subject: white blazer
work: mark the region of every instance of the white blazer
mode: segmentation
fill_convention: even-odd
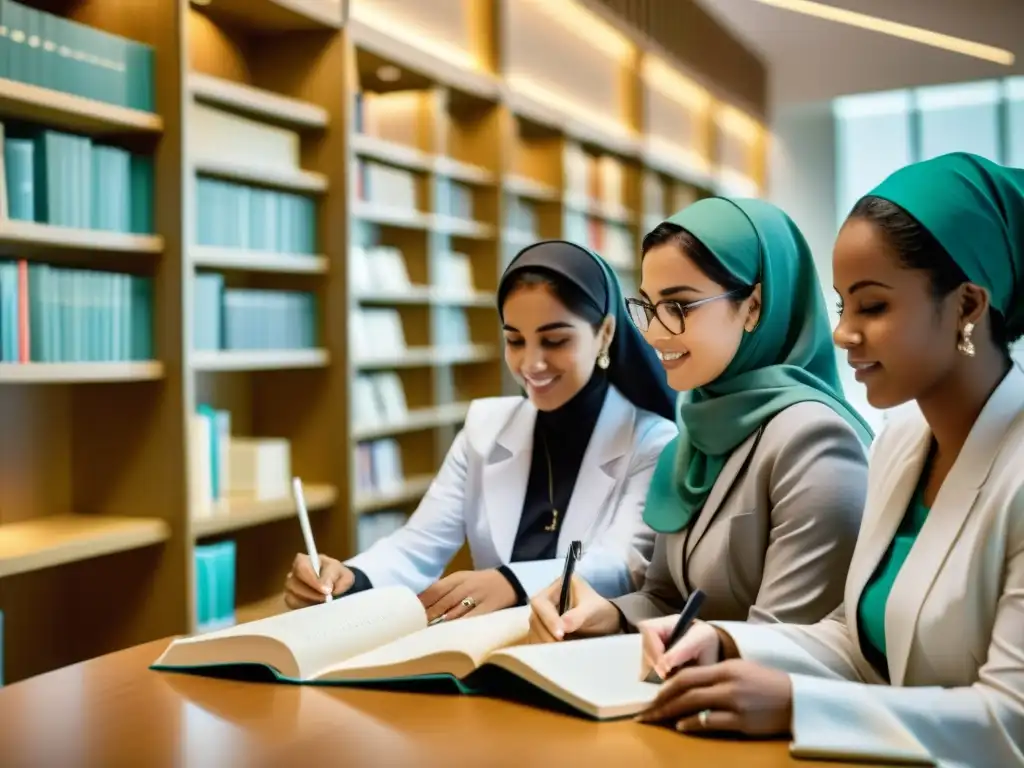
[[[665,418],[636,407],[610,386],[582,462],[558,538],[556,559],[509,563],[522,511],[530,471],[536,408],[523,396],[475,400],[434,481],[406,526],[346,562],[365,572],[375,587],[402,584],[418,592],[435,582],[467,539],[476,570],[508,565],[529,596],[550,584],[560,575],[569,543],[581,539],[584,553],[576,571],[604,596],[616,596],[633,591],[641,585],[653,548],[654,533],[642,522],[642,511],[654,467],[663,448],[678,433],[674,424]]]
[[[828,740],[830,734],[844,734],[868,754],[890,754],[894,733],[912,734],[941,766],[1024,767],[1024,371],[1015,365],[990,397],[938,494],[923,527],[895,581],[886,606],[885,625],[889,684],[863,656],[856,615],[861,593],[896,532],[917,485],[931,439],[930,429],[915,407],[889,423],[874,443],[865,513],[845,586],[845,609],[808,627],[715,622],[734,638],[742,657],[790,672],[793,684],[793,751]]]

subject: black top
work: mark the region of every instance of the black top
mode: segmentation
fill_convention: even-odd
[[[608,378],[601,369],[596,369],[591,379],[571,400],[557,410],[538,413],[533,438],[533,449],[528,483],[519,525],[510,560],[514,562],[555,559],[559,532],[565,518],[585,453],[608,391]],[[559,510],[556,520],[553,509]]]

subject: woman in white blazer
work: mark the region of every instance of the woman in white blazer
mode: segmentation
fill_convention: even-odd
[[[890,176],[856,205],[840,233],[834,252],[834,275],[841,298],[841,320],[834,333],[874,406],[885,408],[916,400],[916,406],[894,415],[875,442],[864,519],[845,586],[845,607],[814,626],[758,626],[729,622],[699,623],[665,653],[666,621],[644,626],[645,658],[664,674],[684,662],[698,662],[671,675],[643,720],[671,722],[683,730],[737,731],[761,735],[792,734],[794,753],[857,756],[892,761],[910,756],[928,758],[944,766],[1024,766],[1024,371],[1009,357],[1009,344],[1024,333],[1024,171],[1002,167],[973,155],[955,153],[906,167]]]
[[[506,365],[528,395],[475,400],[434,481],[406,526],[344,563],[321,555],[321,578],[316,577],[305,554],[298,555],[286,580],[286,603],[294,609],[325,600],[325,596],[390,585],[404,585],[419,593],[430,620],[461,618],[526,603],[530,595],[557,577],[571,541],[582,540],[584,554],[577,568],[606,596],[628,593],[641,582],[652,551],[654,534],[642,522],[641,512],[654,466],[662,448],[678,433],[671,419],[675,394],[667,387],[658,359],[628,319],[619,281],[600,256],[566,241],[545,241],[524,249],[514,258],[503,275],[496,298],[503,326]],[[475,569],[440,578],[452,558],[467,540]]]

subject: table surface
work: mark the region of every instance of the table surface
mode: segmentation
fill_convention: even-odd
[[[519,704],[486,698],[224,681],[147,669],[170,641],[161,640],[84,662],[0,689],[0,753],[5,768],[46,766],[118,768],[122,766],[293,766],[335,764],[347,766],[501,766],[560,765],[576,768],[591,765],[733,765],[756,768],[829,764],[794,760],[788,754],[788,741],[750,742],[683,736],[665,728],[622,721],[602,723]]]

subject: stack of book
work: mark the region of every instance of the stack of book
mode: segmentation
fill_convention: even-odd
[[[210,544],[196,544],[194,551],[196,623],[197,631],[201,633],[235,625],[235,572],[237,550],[235,541],[226,540]]]
[[[297,193],[263,188],[202,176],[196,179],[196,241],[199,245],[301,255],[311,255],[317,253],[316,232],[316,207],[312,198]]]
[[[117,362],[149,360],[153,358],[152,331],[152,279],[132,275],[57,267],[23,261],[0,263],[0,362]]]

